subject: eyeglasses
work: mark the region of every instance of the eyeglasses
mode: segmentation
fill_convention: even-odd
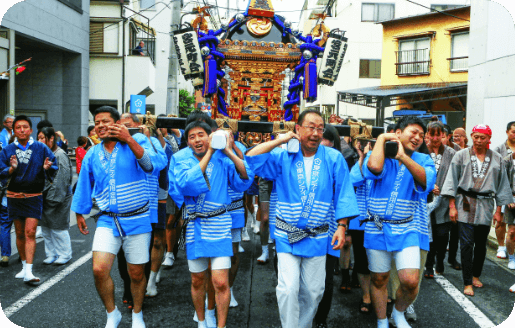
[[[307,129],[311,132],[309,133],[314,133],[316,130],[319,134],[323,134],[325,132],[325,128],[317,128],[310,126],[300,126]]]

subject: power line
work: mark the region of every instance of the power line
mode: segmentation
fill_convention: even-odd
[[[414,4],[425,8],[430,10],[434,12],[436,12],[452,17],[462,20],[470,22],[470,20],[453,15],[445,12],[440,11],[436,9],[428,7],[424,5],[411,0],[405,0],[407,1]]]
[[[176,0],[172,0],[167,3],[160,1],[153,4],[153,5],[141,10],[138,12],[131,15],[127,17],[127,19],[131,18],[134,16],[141,14],[142,12],[151,8],[159,3],[162,3],[169,8],[170,8],[169,5],[170,4],[174,1],[178,1]],[[112,26],[117,25],[123,20],[121,18],[121,20],[117,22],[106,26],[101,29],[97,30],[94,31],[89,33],[91,35],[102,31]],[[150,21],[156,17],[162,12],[163,12],[165,8],[162,9],[162,10],[157,13],[154,17],[150,19]]]

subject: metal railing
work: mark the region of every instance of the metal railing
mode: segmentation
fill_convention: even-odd
[[[446,59],[449,60],[450,64],[450,71],[454,72],[459,71],[468,71],[468,56],[464,56],[460,57],[448,58]]]
[[[430,62],[429,49],[420,49],[418,50],[396,51],[396,75],[429,75]]]

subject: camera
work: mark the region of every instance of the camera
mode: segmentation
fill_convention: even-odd
[[[138,133],[142,133],[141,132],[140,128],[128,128],[129,133],[132,137],[133,136]]]
[[[385,157],[391,158],[395,158],[395,156],[397,155],[399,148],[398,150],[399,145],[397,142],[393,141],[387,141],[385,144]]]

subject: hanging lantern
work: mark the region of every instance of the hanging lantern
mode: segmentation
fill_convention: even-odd
[[[332,86],[336,81],[342,65],[347,48],[347,38],[343,36],[345,32],[335,29],[330,32],[328,38],[318,74],[318,79],[320,84]]]
[[[182,75],[183,75],[186,80],[194,80],[202,77],[204,70],[202,61],[202,57],[196,32],[190,26],[189,28],[178,30],[173,32],[174,36],[173,37],[177,56]]]

